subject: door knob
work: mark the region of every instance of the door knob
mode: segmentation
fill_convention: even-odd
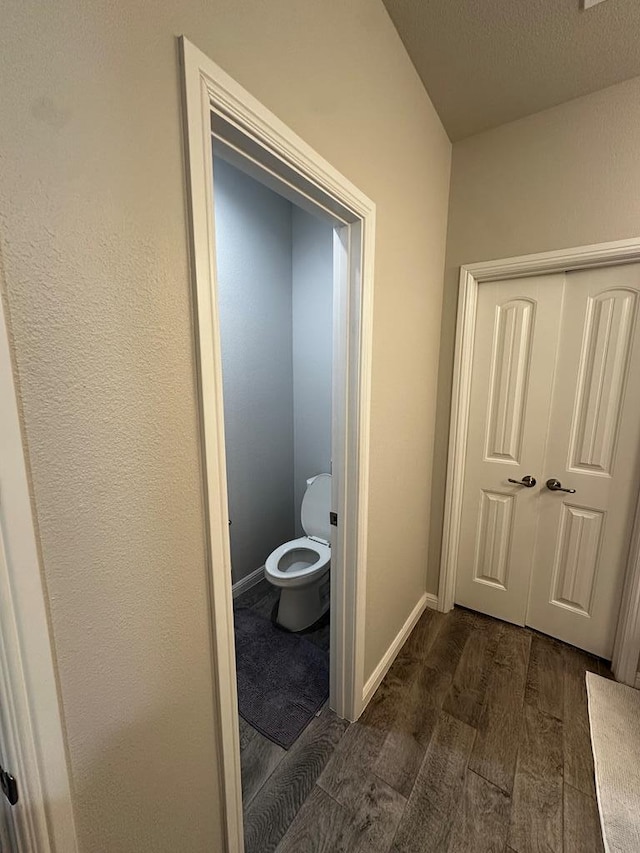
[[[568,488],[563,488],[561,482],[555,478],[551,478],[546,481],[546,486],[549,490],[554,491],[560,491],[571,494],[575,494],[577,490]]]
[[[536,484],[536,479],[530,475],[526,475],[520,480],[508,478],[508,482],[524,486],[528,488],[533,488]]]

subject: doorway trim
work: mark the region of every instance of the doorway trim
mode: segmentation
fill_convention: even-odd
[[[640,238],[630,239],[461,266],[460,271],[454,366],[442,548],[438,597],[440,610],[447,612],[453,607],[460,540],[460,530],[469,417],[478,287],[487,282],[636,262],[640,262]],[[639,496],[624,584],[612,662],[612,667],[617,680],[635,686],[640,650],[640,500]]]
[[[231,160],[240,156],[245,166],[253,165],[268,186],[270,176],[277,188],[290,187],[293,196],[308,201],[307,208],[320,208],[334,220],[335,275],[346,284],[340,295],[338,336],[342,339],[343,366],[334,385],[334,406],[337,394],[344,416],[332,432],[339,437],[334,463],[343,473],[336,506],[339,516],[336,553],[332,563],[331,705],[338,715],[354,721],[364,707],[364,642],[368,483],[375,204],[185,37],[179,39],[183,91],[185,147],[188,195],[187,214],[189,219],[203,475],[202,485],[207,539],[207,572],[211,620],[211,647],[220,754],[220,783],[223,794],[225,841],[227,853],[243,853],[243,821],[230,558],[219,330],[216,291],[212,133]]]
[[[42,579],[25,452],[20,426],[18,400],[13,372],[5,307],[0,283],[0,408],[3,414],[0,424],[0,695],[2,699],[0,743],[0,757],[5,768],[17,778],[19,798],[12,808],[16,853],[63,851],[76,852],[77,844],[64,733],[47,612],[46,593]],[[0,841],[7,842],[5,831],[0,828]]]

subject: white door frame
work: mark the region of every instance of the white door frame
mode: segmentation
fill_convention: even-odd
[[[337,402],[338,446],[333,447],[335,470],[342,471],[340,494],[334,496],[339,517],[336,553],[332,555],[331,706],[339,716],[356,720],[364,705],[364,642],[371,351],[375,205],[349,181],[183,36],[180,40],[182,67],[192,270],[194,292],[203,469],[203,491],[207,520],[212,652],[221,750],[221,782],[224,798],[227,853],[240,853],[243,849],[241,781],[228,520],[220,344],[216,291],[212,134],[230,159],[240,156],[246,171],[252,162],[264,183],[271,179],[280,192],[290,187],[292,198],[325,211],[337,225],[334,243],[335,271],[341,287],[336,332],[342,340],[343,368],[334,379],[334,407]]]
[[[621,264],[640,261],[640,238],[638,238],[462,266],[460,271],[458,308],[445,506],[439,588],[439,606],[445,613],[453,607],[455,593],[465,466],[478,288],[484,283],[514,278]],[[631,542],[612,663],[614,674],[618,680],[631,685],[635,684],[640,652],[640,498]]]
[[[42,580],[22,441],[4,305],[0,292],[0,479],[0,705],[0,762],[17,779],[19,796],[17,804],[11,808],[4,800],[0,809],[11,809],[11,827],[4,827],[13,836],[8,849],[17,853],[75,853],[77,846],[63,729],[46,608],[46,598]]]

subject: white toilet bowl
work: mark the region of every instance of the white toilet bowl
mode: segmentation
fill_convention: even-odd
[[[307,480],[307,488],[302,502],[301,517],[303,529],[307,535],[285,543],[271,553],[265,562],[265,577],[271,584],[282,589],[276,619],[277,623],[291,631],[301,631],[316,622],[329,608],[330,592],[330,562],[331,558],[329,513],[331,505],[331,474],[321,474]]]

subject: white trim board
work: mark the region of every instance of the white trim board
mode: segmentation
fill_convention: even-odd
[[[232,590],[233,598],[235,599],[245,592],[258,584],[264,578],[265,566],[263,565],[232,585]]]
[[[635,686],[640,654],[640,496],[639,494],[629,553],[627,569],[613,654],[612,667],[616,679],[630,685]]]
[[[443,538],[438,596],[440,608],[446,613],[453,607],[458,556],[471,385],[471,378],[478,288],[483,282],[635,262],[640,262],[640,237],[631,239],[486,262],[460,267],[458,309],[448,459]],[[640,501],[632,538],[613,656],[612,667],[617,680],[634,685],[640,651]]]
[[[212,139],[221,155],[308,206],[322,210],[336,226],[334,242],[336,309],[340,322],[333,327],[342,362],[341,375],[334,379],[334,424],[332,434],[334,486],[333,501],[339,520],[332,544],[331,623],[331,706],[339,716],[356,720],[362,711],[364,696],[364,644],[367,529],[375,204],[204,54],[182,36],[180,42],[182,70],[186,166],[200,412],[203,500],[206,510],[208,576],[211,617],[211,646],[214,695],[219,718],[220,784],[224,802],[225,850],[230,853],[243,851],[243,824],[229,540],[220,344],[216,292],[213,160]]]
[[[369,703],[418,621],[426,609],[439,609],[437,596],[424,592],[384,655],[367,681],[364,688],[364,707]]]
[[[42,582],[28,483],[2,298],[0,293],[0,482],[0,759],[5,769],[17,778],[19,797],[17,804],[11,808],[3,798],[0,807],[0,822],[15,837],[5,844],[16,853],[75,853],[77,845],[63,730],[46,609],[46,597]]]
[[[429,609],[439,610],[439,601],[438,596],[430,593],[426,593],[427,607]]]

